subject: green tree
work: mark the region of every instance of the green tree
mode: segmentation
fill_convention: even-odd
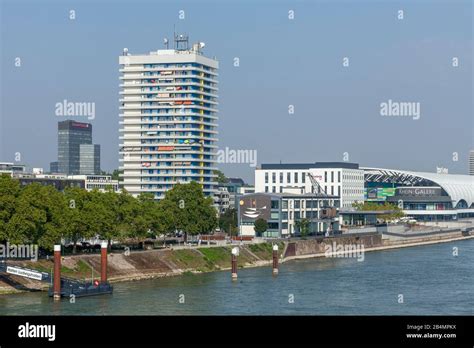
[[[22,189],[16,200],[16,207],[8,222],[5,226],[6,237],[9,242],[17,244],[33,243],[50,250],[52,249],[52,244],[60,241],[62,233],[63,224],[62,214],[65,204],[63,196],[53,186],[43,186],[36,183],[27,186]]]
[[[20,185],[18,180],[13,180],[9,175],[3,174],[0,177],[0,241],[6,241],[8,237],[7,232],[7,225],[14,214],[17,206],[17,200],[20,193]]]
[[[224,184],[229,182],[229,180],[222,171],[218,170],[214,170],[214,174],[217,175],[217,182],[220,184]]]
[[[266,220],[262,218],[258,218],[254,223],[254,228],[255,232],[259,235],[261,235],[265,232],[266,232],[268,228],[268,224]]]
[[[43,191],[47,198],[47,219],[42,232],[36,242],[37,242],[39,246],[47,250],[52,250],[55,244],[60,244],[64,235],[64,226],[66,222],[64,212],[67,208],[67,202],[63,193],[50,186],[43,187]]]
[[[110,189],[103,193],[97,197],[101,211],[99,223],[100,225],[100,238],[107,240],[110,249],[112,239],[123,240],[134,234],[134,227],[133,222],[137,216],[139,207],[135,198],[126,191],[125,190],[119,193],[114,192],[114,191]]]
[[[193,181],[188,184],[177,184],[171,190],[167,191],[165,197],[160,203],[165,213],[171,221],[169,225],[175,230],[183,231],[185,242],[188,234],[195,235],[209,232],[217,226],[217,212],[213,205],[213,199],[210,197],[205,197],[202,190],[201,185]]]
[[[233,208],[229,208],[223,213],[219,216],[218,224],[221,231],[225,231],[226,232],[230,235],[234,234],[238,231],[238,227],[237,210]]]
[[[298,230],[300,234],[301,237],[304,238],[309,234],[310,222],[308,219],[304,218],[295,222],[295,226]]]
[[[120,177],[119,175],[123,173],[123,170],[121,170],[115,169],[112,174],[111,177],[112,175],[112,180],[116,180],[120,181]]]
[[[63,213],[63,218],[64,234],[73,244],[73,253],[76,253],[77,248],[77,244],[80,239],[85,239],[95,237],[99,229],[99,223],[98,219],[100,216],[101,207],[97,205],[97,202],[93,200],[97,193],[88,192],[84,189],[75,187],[73,188],[67,188],[64,194],[67,206]]]
[[[389,213],[379,215],[379,218],[385,221],[388,221],[401,218],[405,215],[402,209],[398,205],[387,202],[383,202],[382,204],[374,202],[356,202],[351,205],[357,210],[360,211],[385,211]]]

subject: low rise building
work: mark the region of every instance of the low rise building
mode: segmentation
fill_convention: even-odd
[[[444,174],[377,168],[364,168],[367,191],[367,200],[392,203],[400,207],[408,217],[421,221],[437,221],[456,220],[462,218],[474,218],[474,176],[453,174]]]
[[[300,233],[297,222],[307,218],[309,225],[309,234],[319,234],[332,233],[339,230],[339,215],[340,199],[335,196],[329,196],[316,193],[303,193],[302,188],[287,188],[281,193],[256,193],[244,195],[240,197],[238,213],[239,221],[239,232],[241,236],[256,236],[254,225],[256,220],[261,218],[267,221],[268,229],[260,236],[278,238],[294,236],[300,235]]]
[[[229,193],[227,189],[227,187],[222,186],[218,186],[216,191],[214,195],[214,203],[219,215],[223,213],[228,209],[229,209]]]
[[[119,184],[118,180],[112,180],[112,177],[109,175],[71,175],[67,178],[84,180],[85,184],[85,188],[89,191],[96,189],[103,192],[110,188],[116,192],[120,192]]]
[[[353,202],[364,202],[364,172],[357,163],[341,162],[318,162],[314,163],[293,163],[263,164],[255,170],[255,192],[278,193],[282,193],[285,187],[292,186],[303,188],[305,193],[314,193],[314,186],[309,177],[310,174],[317,182],[320,187],[316,193],[321,194],[326,193],[326,194],[340,197],[341,207],[347,208],[352,206]]]
[[[46,186],[53,186],[60,191],[64,191],[67,187],[76,187],[85,189],[89,191],[96,189],[103,192],[109,188],[111,188],[116,192],[120,191],[118,180],[112,180],[112,177],[108,175],[76,175],[54,174],[39,174],[26,173],[22,174],[12,175],[17,178],[22,186],[28,185],[33,183],[37,183]]]
[[[0,162],[0,175],[3,174],[7,174],[11,176],[24,173],[26,172],[26,166],[22,164],[17,164],[10,162]]]

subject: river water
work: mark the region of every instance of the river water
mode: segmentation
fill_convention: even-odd
[[[49,315],[53,314],[74,315],[240,315],[367,315],[474,315],[474,239],[447,243],[365,253],[364,261],[359,261],[355,258],[321,258],[293,261],[281,265],[278,277],[271,277],[271,266],[239,270],[238,281],[232,283],[229,271],[120,283],[114,284],[114,294],[102,296],[76,299],[75,304],[65,300],[55,303],[43,292],[0,296],[0,315]],[[459,256],[452,256],[456,247]]]

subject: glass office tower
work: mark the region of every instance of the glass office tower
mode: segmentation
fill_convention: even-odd
[[[100,145],[94,144],[80,144],[80,174],[86,174],[84,175],[95,174],[100,174]]]
[[[58,169],[59,173],[67,174],[69,175],[80,174],[80,144],[92,144],[92,125],[88,123],[77,122],[72,120],[68,120],[59,122],[58,123]]]

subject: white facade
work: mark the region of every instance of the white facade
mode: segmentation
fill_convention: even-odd
[[[15,164],[11,162],[0,162],[0,175],[4,174],[8,174],[9,176],[13,176],[16,174],[21,174],[26,172],[26,166],[24,165],[19,164]]]
[[[163,198],[166,191],[170,189],[177,183],[198,182],[206,195],[213,195],[215,191],[215,170],[217,142],[217,101],[218,97],[217,78],[218,62],[201,54],[199,45],[193,45],[192,49],[160,50],[143,55],[131,55],[124,49],[124,55],[119,58],[121,76],[120,117],[120,158],[124,188],[135,196],[143,192],[152,192],[157,200]]]
[[[230,205],[230,195],[226,187],[219,186],[221,187],[218,187],[214,195],[214,199],[215,205],[218,210],[219,214],[221,214],[228,210]]]
[[[240,206],[239,211],[240,216],[239,220],[239,233],[243,236],[256,236],[254,225],[255,219],[259,218],[254,214],[262,214],[266,210],[270,210],[269,216],[267,220],[269,224],[268,237],[282,237],[293,236],[297,231],[297,226],[296,222],[302,219],[308,219],[310,223],[309,228],[309,233],[323,233],[333,231],[333,228],[338,229],[338,225],[339,217],[336,216],[328,219],[324,217],[322,211],[330,207],[334,207],[337,211],[339,208],[339,198],[329,198],[314,194],[301,194],[301,188],[291,187],[293,188],[285,188],[283,193],[271,194],[263,194],[271,198],[272,202],[263,206],[256,206],[255,209],[250,209]],[[244,195],[240,198],[243,200],[261,195],[262,193]]]
[[[284,188],[289,186],[303,188],[306,193],[312,193],[312,185],[307,173],[312,174],[322,188],[329,195],[339,196],[341,200],[341,208],[350,208],[354,202],[364,202],[364,171],[360,169],[350,167],[345,169],[343,162],[340,167],[321,167],[318,165],[311,168],[311,163],[304,168],[300,165],[294,166],[299,168],[292,169],[290,164],[283,164],[280,169],[276,164],[267,169],[256,169],[255,174],[255,192],[280,193],[284,192]],[[265,164],[261,167],[265,168]]]
[[[95,189],[100,190],[98,191],[104,192],[110,187],[116,192],[120,192],[118,180],[112,180],[112,177],[109,175],[68,175],[67,178],[72,179],[84,180],[85,184],[85,188],[87,191],[91,191]]]

